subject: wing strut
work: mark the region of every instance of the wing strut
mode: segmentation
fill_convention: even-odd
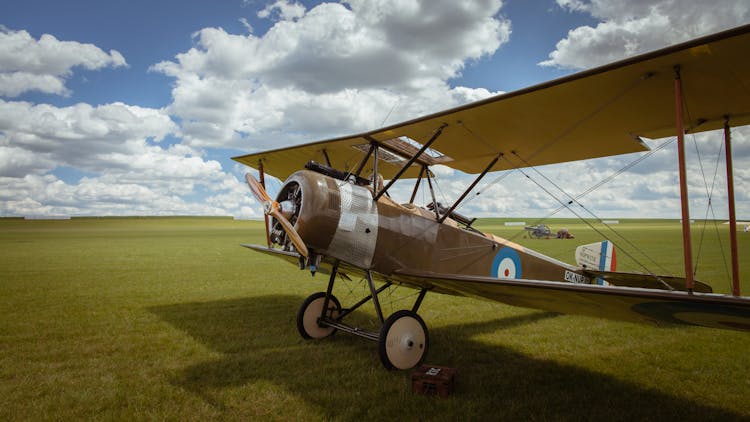
[[[725,116],[724,135],[726,161],[727,183],[729,215],[730,243],[732,266],[732,294],[735,296],[740,296],[739,269],[737,243],[736,220],[733,175],[733,169],[731,147],[731,138],[729,121],[729,117]]]
[[[322,154],[328,167],[333,167],[329,156],[325,148],[324,147],[321,151]]]
[[[440,136],[447,125],[446,123],[443,123],[436,131],[427,143],[424,144],[421,149],[410,158],[402,167],[398,172],[386,185],[382,190],[378,192],[374,199],[376,201],[385,193],[416,160],[424,153],[435,140]]]
[[[384,318],[383,314],[378,297],[378,293],[374,284],[372,274],[370,270],[366,270],[365,274],[367,279],[368,285],[370,289],[372,299],[379,319],[381,323],[384,323]]]
[[[354,173],[356,176],[360,176],[360,174],[364,168],[366,164],[373,152],[376,147],[375,143],[371,143],[370,148],[369,148],[367,153],[366,154],[362,159]]]
[[[503,157],[503,153],[499,153],[484,170],[464,192],[454,204],[450,207],[444,215],[440,218],[439,223],[443,223],[445,219],[452,214],[455,209],[461,202],[479,182],[491,169],[497,162],[502,155]]]
[[[421,169],[411,196],[410,199],[409,204],[413,204],[421,182],[425,171],[426,166],[424,164],[421,168]]]
[[[674,68],[675,74],[674,87],[678,154],[679,166],[680,197],[681,199],[682,221],[684,263],[687,292],[692,293],[694,286],[694,281],[692,269],[692,252],[688,198],[684,142],[683,104],[682,89],[682,84],[679,65]]]
[[[426,177],[432,200],[432,203],[436,205],[434,208],[434,211],[436,216],[436,220],[440,218],[439,214],[439,210],[437,204],[435,193],[432,184],[430,176],[430,170],[426,171]],[[426,169],[426,164],[425,167]]]

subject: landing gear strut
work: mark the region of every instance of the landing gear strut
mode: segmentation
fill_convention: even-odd
[[[338,270],[338,261],[332,269],[327,291],[313,294],[304,301],[297,314],[297,328],[304,339],[321,339],[332,335],[339,330],[377,342],[379,356],[382,364],[386,369],[406,370],[417,366],[423,362],[429,348],[429,339],[427,327],[417,312],[427,291],[423,288],[411,310],[399,310],[385,319],[377,295],[393,285],[389,282],[376,289],[371,272],[366,270],[366,279],[370,290],[370,294],[349,308],[342,308],[337,298],[331,294]],[[342,322],[345,317],[372,299],[381,325],[378,333],[347,325]]]

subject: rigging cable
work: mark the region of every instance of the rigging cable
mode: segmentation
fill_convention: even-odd
[[[693,274],[697,274],[700,258],[703,248],[704,239],[708,222],[708,215],[710,210],[712,216],[713,224],[716,234],[720,251],[724,265],[725,274],[730,281],[731,277],[728,271],[728,267],[725,254],[717,224],[717,219],[712,204],[713,193],[718,175],[718,170],[721,154],[723,150],[723,143],[720,143],[720,147],[717,155],[712,183],[710,189],[706,181],[706,177],[703,169],[702,160],[695,135],[692,136],[699,162],[707,197],[707,205],[702,228],[694,265]]]
[[[585,123],[622,98],[642,82],[652,77],[653,73],[647,73],[636,79],[632,83],[625,87],[610,98],[597,106],[587,114],[564,129],[555,137],[532,153],[529,157],[530,160],[537,155],[563,139]],[[489,146],[489,143],[462,122],[458,122],[467,132],[484,145]],[[627,243],[631,245],[642,254],[648,258],[658,266],[663,269],[660,265],[640,250],[628,240],[607,225],[607,227],[615,233]],[[500,181],[512,172],[509,172],[498,177],[489,184],[492,185]],[[527,174],[511,162],[508,163],[514,168],[520,171],[525,176],[533,181]],[[649,272],[647,268],[637,260],[632,259]],[[478,195],[474,195],[468,200],[464,204],[474,199]],[[558,199],[544,188],[540,186],[544,190],[548,192],[553,198]],[[567,205],[563,202],[558,200],[566,209]],[[503,155],[504,159],[508,161],[506,157]],[[490,146],[493,151],[496,149]],[[527,166],[531,166],[527,161]],[[623,252],[630,256],[626,251]],[[590,214],[595,215],[587,210]],[[603,237],[607,237],[600,233]],[[666,285],[663,281],[659,281]],[[579,216],[582,221],[583,219]]]
[[[695,134],[691,132],[691,136],[695,147],[707,197],[707,207],[697,253],[695,260],[693,271],[693,275],[697,275],[698,263],[702,249],[707,222],[708,212],[710,210],[713,216],[715,231],[717,236],[717,240],[724,265],[724,270],[731,285],[731,277],[729,273],[726,257],[716,221],[716,217],[711,202],[713,191],[718,172],[718,167],[719,161],[723,147],[723,143],[720,143],[720,148],[717,157],[714,175],[711,188],[709,189],[707,184],[701,156],[698,146]],[[683,95],[683,105],[685,109],[688,121],[692,121],[692,118],[687,100]]]
[[[563,206],[565,207],[597,233],[606,239],[612,240],[599,230],[592,224],[586,220],[565,202],[556,197],[555,195],[542,185],[533,179],[522,169],[518,168],[521,173]],[[645,265],[623,248],[621,251],[670,290],[674,289],[647,268]],[[666,271],[663,267],[652,259],[635,245],[609,225],[605,224],[609,229],[629,245],[645,256],[657,266]],[[537,170],[532,166],[527,166],[530,167],[546,180],[566,195],[573,198],[569,195],[552,181]],[[576,201],[579,206],[594,217],[598,219],[598,217],[580,203]],[[514,153],[516,157],[525,162],[521,157]],[[505,156],[503,158],[513,165]]]
[[[528,158],[531,159],[553,145],[557,143],[582,125],[603,111],[623,97],[643,82],[651,78],[654,73],[646,73],[635,79],[628,85],[624,87],[621,91],[614,94],[613,96],[597,106],[587,114],[564,129],[555,137],[532,153]],[[503,152],[499,151],[466,125],[462,120],[457,123],[462,127],[474,138],[486,146],[495,154]],[[513,171],[508,171],[495,179],[487,186],[491,186],[508,176]],[[477,191],[477,194],[466,200],[464,204],[469,202],[481,193]],[[513,170],[519,170],[514,165]]]
[[[672,137],[662,143],[658,146],[637,158],[592,186],[575,196],[568,204],[572,204],[572,202],[577,201],[583,197],[591,193],[613,180],[633,167],[669,145],[676,140],[676,137]],[[533,225],[542,223],[566,208],[565,206],[560,206],[545,217],[538,219]],[[502,178],[498,178],[485,187],[485,191],[489,189],[495,183]],[[483,192],[476,192],[477,196]],[[514,238],[518,236],[517,234]]]

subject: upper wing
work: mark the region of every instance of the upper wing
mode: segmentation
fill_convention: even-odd
[[[539,309],[568,314],[575,314],[651,324],[674,323],[746,331],[750,331],[750,299],[719,295],[679,292],[622,287],[611,287],[544,281],[498,279],[487,277],[440,274],[399,270],[393,279],[417,285],[430,286],[460,295],[484,298],[516,306]]]
[[[750,124],[750,56],[746,53],[750,40],[750,25],[748,25],[524,89],[366,133],[233,158],[255,168],[262,161],[265,172],[283,179],[312,159],[326,164],[326,154],[333,167],[348,170],[355,168],[372,141],[394,154],[381,154],[378,170],[387,179],[393,177],[405,161],[440,128],[445,127],[429,153],[422,154],[419,161],[428,164],[442,164],[467,173],[479,173],[500,152],[508,159],[499,160],[492,170],[556,163],[641,151],[647,149],[636,137],[659,138],[675,134],[674,68],[679,65],[683,86],[684,105],[689,114],[686,123],[687,130],[694,132],[721,128],[727,115],[734,126]],[[404,177],[415,177],[420,169],[415,165]],[[369,175],[371,164],[363,170]]]

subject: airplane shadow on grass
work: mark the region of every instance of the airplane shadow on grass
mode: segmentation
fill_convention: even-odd
[[[585,369],[530,357],[501,346],[484,344],[471,338],[478,335],[536,322],[557,315],[542,312],[485,322],[438,327],[431,330],[431,356],[437,351],[440,359],[459,369],[457,391],[449,401],[411,395],[409,372],[386,371],[380,364],[375,343],[341,333],[327,339],[316,341],[303,341],[296,331],[295,314],[303,298],[294,296],[276,295],[243,299],[152,307],[150,311],[211,349],[222,354],[220,359],[203,362],[186,368],[174,376],[173,383],[198,395],[221,411],[225,407],[221,390],[267,380],[327,413],[326,418],[356,419],[363,418],[393,418],[396,414],[406,419],[480,419],[491,415],[493,419],[660,420],[730,420],[744,417],[726,410],[689,401]],[[450,342],[457,347],[440,347],[445,342]]]

